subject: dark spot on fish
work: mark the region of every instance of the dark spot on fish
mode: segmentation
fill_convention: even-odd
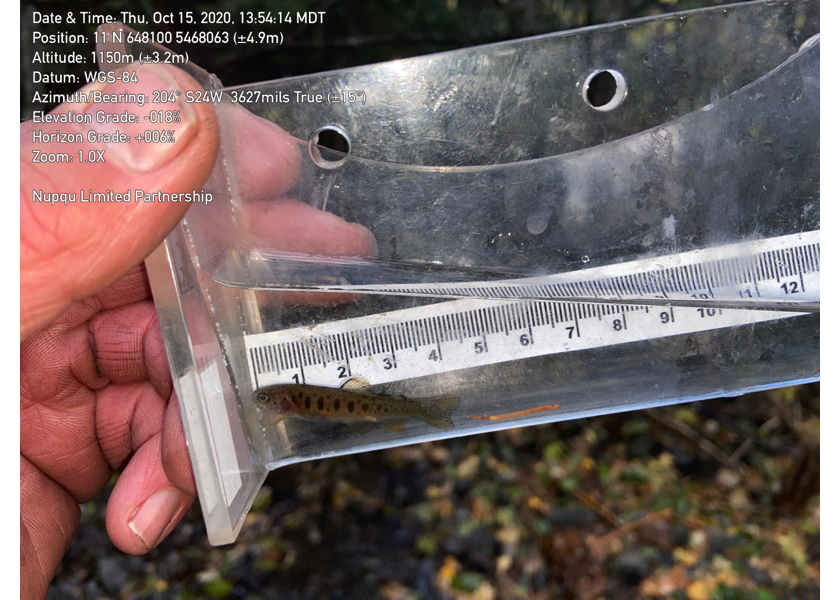
[[[306,409],[309,409],[311,406],[311,398],[308,396],[306,396],[305,401],[305,405]]]
[[[347,406],[349,412],[354,412],[355,406],[355,405],[353,401],[350,401]]]
[[[367,403],[363,403],[361,407],[361,410],[364,412],[368,411],[369,406]]]
[[[324,408],[324,401],[323,397],[318,397],[317,403],[318,409],[319,410],[323,410]]]
[[[336,398],[333,403],[334,410],[338,411],[340,406],[340,400],[337,398]]]

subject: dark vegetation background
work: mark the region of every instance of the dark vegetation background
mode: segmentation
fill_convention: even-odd
[[[363,598],[407,599],[606,598],[752,599],[817,598],[819,593],[819,386],[815,384],[746,396],[508,431],[292,466],[271,473],[235,545],[218,548],[209,547],[197,504],[174,533],[147,557],[126,556],[113,548],[104,529],[104,509],[110,489],[83,507],[81,528],[51,588],[49,598]],[[32,92],[47,87],[31,82],[31,11],[88,11],[102,13],[201,10],[327,10],[325,25],[283,27],[286,42],[280,47],[187,46],[177,48],[230,85],[351,66],[719,3],[706,0],[223,0],[216,3],[104,0],[69,2],[21,2],[21,119],[30,116]],[[60,30],[91,34],[95,27],[78,25]],[[51,91],[72,92],[76,86],[52,85]],[[89,54],[93,43],[77,48]]]

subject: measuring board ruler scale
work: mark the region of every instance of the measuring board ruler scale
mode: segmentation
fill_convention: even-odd
[[[518,301],[515,291],[557,294],[576,293],[612,295],[617,291],[634,298],[678,302],[679,298],[693,298],[712,303],[716,298],[778,301],[793,298],[819,304],[819,231],[747,242],[521,281],[472,284],[398,286],[400,293],[452,293],[452,289],[471,295],[510,293],[509,301],[476,297],[274,332],[248,335],[245,339],[254,387],[290,382],[337,386],[349,377],[362,376],[374,385],[510,361],[796,317],[803,312],[705,307],[574,302],[559,299]],[[379,286],[383,292],[397,286]]]

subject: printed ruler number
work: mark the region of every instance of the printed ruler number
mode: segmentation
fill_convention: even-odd
[[[674,312],[672,307],[669,311],[664,311],[659,314],[659,319],[662,324],[668,324],[674,322]]]
[[[612,322],[612,329],[617,332],[622,331],[627,329],[626,314],[622,314],[621,319],[614,319]]]
[[[792,282],[785,283],[781,285],[781,289],[787,294],[795,294],[800,292],[799,287],[799,283],[796,281],[790,281]]]

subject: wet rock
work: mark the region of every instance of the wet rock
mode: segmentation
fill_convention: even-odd
[[[638,551],[628,551],[618,556],[614,562],[613,569],[626,585],[636,586],[646,577],[650,574],[652,570],[649,559],[642,553]]]
[[[464,480],[458,480],[455,484],[454,490],[454,494],[460,499],[464,497],[468,494],[472,487],[471,482]]]
[[[470,510],[464,507],[460,507],[456,509],[456,522],[460,524],[466,523],[472,520],[472,518]]]
[[[431,557],[423,560],[417,570],[415,582],[413,587],[422,598],[430,597],[434,588],[435,565]]]
[[[548,517],[549,522],[554,528],[561,529],[581,526],[591,524],[598,521],[598,515],[593,511],[587,508],[579,506],[570,508],[558,507],[553,507],[550,511]]]
[[[762,569],[752,566],[748,566],[747,572],[754,583],[758,586],[766,586],[772,584],[772,580],[768,574]]]
[[[96,598],[103,597],[104,593],[100,586],[95,581],[91,580],[86,583],[84,589],[86,598]]]
[[[396,528],[393,532],[393,537],[394,543],[402,548],[408,549],[413,547],[414,538],[403,528]]]
[[[442,544],[442,547],[446,554],[456,555],[460,555],[465,552],[466,547],[463,539],[458,535],[453,533],[447,537]]]
[[[490,557],[494,556],[497,543],[493,534],[487,530],[482,528],[476,529],[469,533],[464,539],[464,544],[467,552],[486,557]]]
[[[681,547],[686,545],[689,541],[690,529],[685,525],[681,523],[677,523],[671,528],[670,536],[671,544],[675,547]]]
[[[123,564],[121,559],[116,556],[106,556],[98,559],[97,564],[99,578],[102,584],[110,594],[115,595],[123,589],[129,582],[130,574]]]
[[[627,448],[628,456],[632,458],[642,458],[651,456],[654,448],[654,443],[652,439],[646,436],[640,436],[633,439],[629,444]]]
[[[727,534],[720,529],[714,528],[707,529],[708,549],[709,555],[724,554],[726,549],[736,542],[736,538]]]
[[[698,466],[698,458],[695,453],[688,452],[681,447],[676,447],[671,450],[673,458],[673,463],[675,467],[685,474],[691,474]]]
[[[66,582],[63,582],[60,584],[53,583],[48,592],[44,600],[63,600],[66,598],[72,597],[66,589]]]

